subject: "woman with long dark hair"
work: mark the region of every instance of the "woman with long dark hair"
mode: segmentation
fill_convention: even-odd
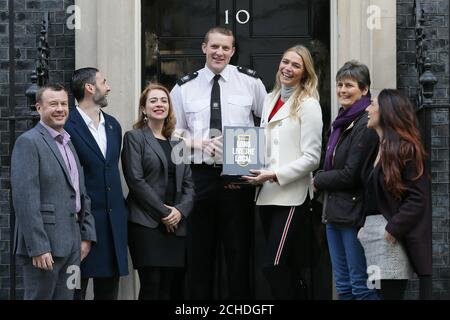
[[[367,264],[378,274],[381,281],[380,291],[382,299],[402,299],[412,269],[420,278],[420,299],[429,299],[431,295],[432,255],[432,223],[430,207],[429,180],[424,164],[425,152],[421,142],[414,107],[406,96],[397,90],[384,89],[367,109],[369,117],[368,126],[376,131],[380,140],[379,148],[374,148],[363,170],[363,176],[366,186],[365,208],[366,218],[364,226],[358,236],[365,250]]]

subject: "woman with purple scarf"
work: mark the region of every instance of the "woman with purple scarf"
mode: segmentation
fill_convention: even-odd
[[[378,142],[377,134],[371,129],[367,128],[368,117],[365,109],[371,104],[370,91],[370,74],[367,66],[356,61],[348,61],[338,72],[336,76],[336,90],[339,103],[341,107],[338,115],[333,123],[327,146],[323,170],[319,171],[314,178],[314,186],[316,190],[324,191],[324,200],[323,221],[326,225],[327,238],[338,295],[340,300],[368,300],[379,299],[375,289],[368,287],[367,278],[368,280],[367,269],[364,251],[357,237],[358,229],[364,224],[363,205],[363,187],[360,178],[362,166],[369,152]]]

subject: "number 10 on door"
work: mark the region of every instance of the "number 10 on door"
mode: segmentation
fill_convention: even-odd
[[[240,10],[236,13],[235,17],[237,22],[241,24],[245,24],[249,22],[250,18],[250,13],[246,10]],[[225,13],[225,24],[229,25],[229,10],[226,10]]]

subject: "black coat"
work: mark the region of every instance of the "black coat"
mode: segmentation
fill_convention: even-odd
[[[401,199],[395,198],[387,189],[384,179],[384,175],[380,165],[376,166],[373,172],[372,186],[373,194],[367,195],[375,198],[376,206],[379,213],[383,215],[388,222],[386,230],[404,245],[415,272],[419,275],[432,275],[432,217],[430,201],[430,182],[429,175],[426,173],[416,180],[412,180],[417,176],[417,169],[414,161],[408,161],[401,172],[402,180],[405,185],[406,189]],[[364,166],[363,173],[363,179],[367,179],[367,173],[373,165],[373,161],[369,160]],[[371,160],[376,158],[377,148],[373,148]]]
[[[333,169],[326,171],[319,171],[314,178],[314,183],[317,189],[325,191],[324,208],[324,217],[323,222],[346,226],[361,227],[364,219],[363,210],[363,198],[364,194],[360,177],[362,167],[372,147],[377,146],[379,139],[375,131],[367,128],[367,124],[368,120],[366,112],[362,112],[360,116],[343,131],[336,147],[333,159]]]

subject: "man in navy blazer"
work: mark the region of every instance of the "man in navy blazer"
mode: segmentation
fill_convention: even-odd
[[[121,126],[115,118],[104,113],[101,109],[107,106],[107,96],[110,90],[105,78],[96,68],[83,68],[74,71],[71,83],[71,90],[78,104],[75,108],[71,110],[65,128],[70,135],[84,170],[87,192],[91,200],[91,212],[95,219],[98,243],[91,250],[89,257],[85,259],[81,265],[81,290],[76,295],[78,299],[84,299],[89,278],[93,278],[94,292],[94,300],[116,300],[118,296],[119,278],[128,274],[127,249],[127,226],[128,212],[122,190],[118,163],[120,155],[122,138]]]

